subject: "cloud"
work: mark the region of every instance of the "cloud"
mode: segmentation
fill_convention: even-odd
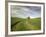
[[[39,6],[11,6],[11,16],[14,17],[25,18],[29,16],[34,17],[41,17],[41,7]]]

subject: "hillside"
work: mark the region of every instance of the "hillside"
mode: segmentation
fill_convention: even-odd
[[[11,31],[24,31],[28,30],[26,31],[31,30],[40,30],[41,28],[41,21],[40,20],[42,19],[38,18],[34,18],[32,19],[26,18],[26,19],[14,17],[11,17]]]

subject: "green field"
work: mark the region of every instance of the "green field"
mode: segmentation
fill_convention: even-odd
[[[40,30],[41,28],[41,19],[39,18],[32,18],[34,19],[27,18],[25,19],[23,18],[11,17],[11,31],[23,31],[34,30]]]

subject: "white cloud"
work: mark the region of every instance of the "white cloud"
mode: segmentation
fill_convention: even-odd
[[[39,10],[40,9],[40,7],[33,7],[33,6],[29,6],[29,8],[26,6],[25,7],[16,6],[16,8],[14,6],[11,7],[12,8],[12,11],[11,11],[12,12],[11,14],[12,14],[12,17],[27,18],[29,16],[30,18],[36,18],[41,16],[41,10]],[[14,7],[14,8],[13,7]],[[17,9],[16,9],[17,8]],[[19,9],[18,9],[19,8]]]

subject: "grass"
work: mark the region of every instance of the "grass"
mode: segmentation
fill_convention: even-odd
[[[40,30],[41,28],[41,19],[39,18],[27,19],[29,18],[23,19],[23,18],[11,17],[11,31],[23,31],[34,30]]]

